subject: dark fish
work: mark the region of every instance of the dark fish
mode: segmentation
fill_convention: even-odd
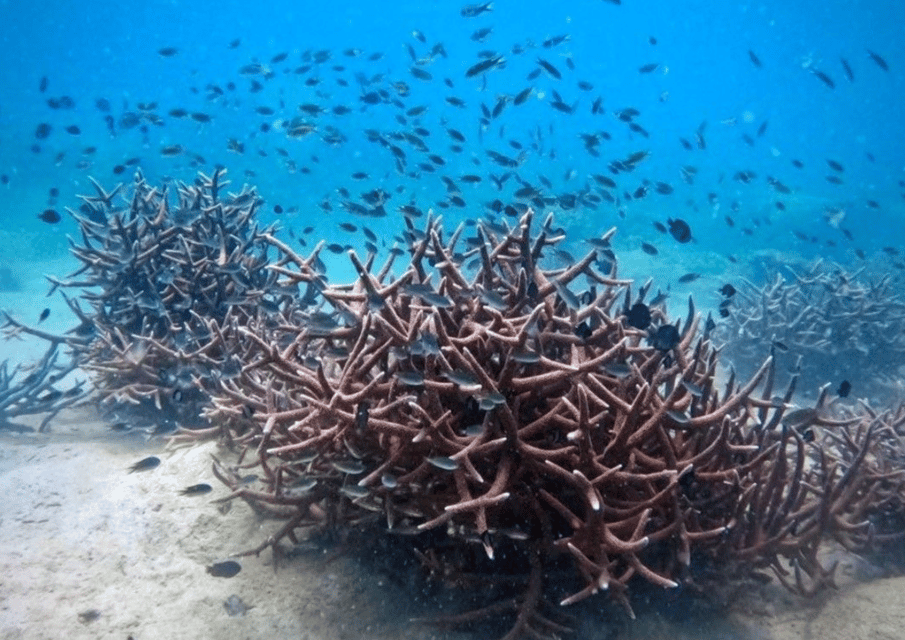
[[[826,161],[829,167],[833,170],[839,172],[844,172],[844,166],[837,161],[831,159],[827,159]]]
[[[549,75],[556,79],[561,79],[561,72],[557,68],[547,61],[541,58],[537,58],[537,64],[541,66]]]
[[[695,272],[691,272],[683,275],[678,279],[678,283],[690,283],[700,278],[702,274]]]
[[[665,352],[673,349],[680,343],[680,335],[675,325],[668,324],[660,327],[652,334],[650,341],[653,347],[657,350]]]
[[[626,316],[627,322],[629,326],[639,329],[644,330],[650,325],[652,317],[648,306],[640,302],[633,304],[630,310],[627,311]]]
[[[639,73],[643,74],[650,73],[656,70],[660,65],[659,63],[650,63],[643,65],[638,69]]]
[[[57,211],[53,209],[47,209],[37,216],[38,218],[44,222],[49,224],[53,224],[58,223],[61,219],[61,217]]]
[[[854,77],[853,72],[849,64],[845,58],[840,58],[840,62],[843,68],[846,77],[850,82],[854,82]]]
[[[210,484],[203,483],[192,485],[185,488],[180,491],[180,495],[187,496],[199,495],[207,493],[213,490]]]
[[[758,56],[751,50],[749,48],[748,53],[749,58],[754,66],[758,68],[762,68],[762,63]]]
[[[672,219],[668,219],[669,231],[672,236],[680,243],[687,243],[692,239],[690,227],[683,219]]]
[[[79,135],[81,132],[80,128],[76,125],[70,125],[65,128],[65,131],[71,135]]]
[[[34,135],[37,140],[46,139],[50,134],[52,130],[52,126],[47,123],[40,123],[36,128]]]
[[[48,318],[50,314],[50,310],[49,308],[45,308],[40,314],[38,322],[39,324]]]
[[[468,78],[475,77],[493,69],[504,66],[505,60],[502,55],[497,55],[485,59],[475,64],[466,71],[465,76]]]
[[[43,76],[40,80],[39,86],[39,90],[42,94],[43,93],[45,92],[48,86],[48,80],[47,76]]]
[[[487,12],[493,11],[493,2],[486,2],[477,4],[467,5],[462,8],[460,12],[463,17],[475,17]]]
[[[172,57],[178,53],[178,49],[174,47],[164,47],[158,50],[158,54],[163,57]]]
[[[821,71],[817,69],[811,69],[812,73],[819,79],[827,86],[831,89],[835,89],[835,83],[828,75]]]
[[[226,561],[215,563],[206,568],[207,573],[215,577],[230,578],[238,574],[241,570],[241,565],[233,560]]]
[[[868,49],[867,48],[867,52],[869,56],[879,67],[885,71],[889,71],[889,67],[885,59],[878,54]]]
[[[129,468],[129,473],[148,470],[155,468],[160,464],[160,459],[155,456],[149,456],[137,462]]]
[[[646,253],[650,255],[658,255],[658,250],[654,246],[648,243],[644,242],[641,245],[642,250]]]
[[[731,298],[736,292],[736,289],[732,285],[727,283],[718,291],[727,298]]]
[[[838,396],[842,398],[846,398],[849,394],[851,390],[852,384],[847,380],[843,380],[840,384],[837,392]]]

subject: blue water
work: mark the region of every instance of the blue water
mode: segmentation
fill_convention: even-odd
[[[90,193],[89,175],[108,187],[129,179],[137,165],[151,181],[191,180],[196,171],[226,165],[236,191],[244,183],[256,186],[266,201],[261,217],[298,232],[310,224],[309,247],[320,238],[358,246],[361,237],[338,230],[338,222],[362,223],[388,238],[403,225],[396,207],[412,202],[425,211],[433,207],[452,223],[484,214],[483,204],[497,197],[509,203],[519,185],[513,177],[499,193],[487,177],[510,171],[548,196],[599,191],[592,174],[608,175],[619,184],[596,209],[550,207],[578,239],[618,225],[617,251],[637,251],[643,240],[661,250],[653,262],[681,259],[692,251],[712,252],[721,261],[731,254],[743,266],[750,253],[768,250],[805,259],[818,255],[857,264],[856,248],[870,257],[902,236],[903,219],[905,55],[900,42],[905,6],[897,1],[800,3],[588,1],[559,3],[493,2],[493,10],[473,18],[461,17],[459,3],[269,3],[101,2],[3,3],[2,37],[4,72],[0,78],[0,174],[5,175],[3,225],[10,232],[32,237],[39,256],[63,255],[74,224],[69,218],[52,228],[35,217],[46,208],[77,207],[76,193]],[[387,146],[369,142],[363,131],[409,132],[416,127],[426,128],[427,153],[397,140],[406,155],[405,175],[397,172]],[[375,187],[390,192],[386,218],[359,220],[341,209],[340,186],[349,188],[352,202]],[[682,246],[652,226],[672,216],[688,220],[696,242]],[[531,86],[534,90],[523,106],[508,104],[500,116],[481,126],[481,108]],[[506,66],[475,78],[464,77],[482,51],[503,54]],[[300,115],[318,129],[303,139],[288,139],[280,123]],[[611,174],[607,165],[636,151],[650,152],[632,173]],[[514,171],[492,163],[487,149],[518,158],[510,141],[522,146],[521,164]],[[675,192],[627,199],[646,181],[669,183]],[[441,208],[448,191],[440,176],[450,176],[468,206]],[[422,63],[438,43],[446,53],[418,66],[433,78],[413,78],[409,47]],[[650,137],[632,131],[615,114],[631,106],[641,113],[633,119]],[[579,135],[607,133],[594,158],[585,151]],[[297,72],[307,53],[328,50],[330,59]],[[210,124],[168,115],[174,108],[209,114]],[[545,72],[528,80],[540,57],[563,74],[558,81]],[[398,103],[364,104],[361,94],[381,90]],[[451,152],[447,126],[465,134],[462,152]],[[576,112],[567,115],[549,107],[555,90]],[[272,78],[239,73],[251,62],[268,66]],[[46,100],[71,96],[74,108],[51,110]],[[297,110],[302,103],[322,105],[327,112],[311,117]],[[446,163],[430,173],[416,166],[437,155]],[[121,119],[139,113],[143,127],[122,128]],[[846,213],[836,228],[826,222],[827,209]],[[345,140],[338,145],[322,140],[331,125]],[[697,170],[693,185],[682,182],[681,166]],[[53,127],[47,139],[34,139],[40,122]],[[160,149],[181,144],[184,153],[162,157]],[[776,193],[767,177],[789,186],[790,194]],[[888,72],[867,56],[868,48],[884,58]],[[702,126],[707,149],[696,148],[695,133]],[[836,85],[831,90],[812,71],[824,71]],[[482,43],[470,38],[481,28],[493,29]],[[855,81],[847,80],[839,58],[849,61]],[[562,34],[567,40],[547,49],[543,41]],[[246,147],[242,155],[227,150],[230,139]],[[482,177],[478,185],[460,182],[463,173]],[[755,174],[748,184],[733,178],[741,170]],[[135,163],[116,176],[112,169],[130,158]],[[591,114],[592,103],[600,97],[604,114]],[[352,111],[338,116],[328,110],[344,104]],[[393,83],[408,84],[409,95],[400,96]],[[97,99],[109,101],[109,114],[97,110]],[[418,105],[427,109],[417,117],[403,115]],[[448,104],[450,95],[465,101],[464,109]],[[843,164],[843,173],[830,169],[827,158]],[[367,180],[351,180],[353,171],[367,172]],[[160,56],[163,47],[177,48],[175,56]],[[650,73],[638,72],[646,64],[660,65]],[[115,119],[112,135],[103,116]],[[271,214],[275,204],[291,213]],[[157,103],[144,113],[139,103]],[[249,92],[254,79],[263,89]]]

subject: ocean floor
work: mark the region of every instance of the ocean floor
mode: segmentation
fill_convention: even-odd
[[[287,638],[307,640],[477,638],[485,635],[452,632],[412,620],[431,613],[405,586],[394,583],[350,554],[312,543],[274,569],[270,552],[238,559],[243,569],[230,579],[209,576],[205,567],[258,544],[279,527],[279,521],[261,520],[242,501],[234,501],[228,510],[214,500],[228,493],[210,473],[211,455],[230,456],[213,442],[172,450],[161,440],[113,433],[89,411],[77,408],[57,417],[50,433],[0,434],[0,489],[4,497],[0,523],[0,639],[198,639],[249,640]],[[619,614],[609,622],[592,615],[581,622],[578,637],[590,639],[771,639],[870,640],[905,638],[905,578],[884,578],[856,559],[843,556],[838,574],[839,590],[805,602],[772,585],[746,592],[723,613],[691,616],[679,623],[649,610],[632,623]],[[163,462],[153,470],[128,474],[129,466],[148,455],[158,455]],[[204,496],[180,496],[180,488],[207,481],[215,490]],[[238,598],[248,609],[240,615],[231,615],[224,603]]]

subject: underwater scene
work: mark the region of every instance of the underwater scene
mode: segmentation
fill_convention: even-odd
[[[0,1],[4,71],[0,81],[0,492],[0,639],[112,639],[684,639],[905,638],[905,95],[904,4],[896,0],[839,2],[609,0],[453,2],[22,2]]]

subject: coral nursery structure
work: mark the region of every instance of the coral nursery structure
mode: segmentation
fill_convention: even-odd
[[[255,319],[223,339],[243,363],[240,375],[224,381],[207,412],[212,428],[242,450],[243,467],[259,468],[259,485],[244,485],[237,471],[216,463],[215,472],[254,508],[286,518],[286,523],[253,552],[297,539],[296,530],[310,525],[402,535],[432,574],[456,585],[496,585],[499,602],[446,620],[464,622],[503,612],[514,616],[509,638],[565,632],[559,609],[604,591],[631,611],[631,584],[644,582],[668,589],[683,585],[700,588],[733,572],[772,568],[790,588],[808,593],[832,581],[817,555],[822,541],[833,536],[861,549],[869,543],[870,525],[865,504],[900,492],[899,475],[875,468],[872,444],[890,425],[854,416],[833,420],[815,409],[783,419],[795,386],[773,398],[774,370],[770,359],[744,384],[717,385],[717,354],[700,332],[692,304],[686,319],[672,323],[661,310],[644,305],[647,285],[633,298],[629,281],[617,279],[607,236],[588,241],[594,249],[568,268],[546,268],[546,255],[564,236],[549,220],[537,226],[530,211],[512,228],[479,222],[471,232],[460,226],[447,238],[438,220],[406,231],[408,259],[393,276],[397,251],[380,269],[348,252],[360,277],[348,285],[328,284],[316,266],[318,250],[303,258],[272,237],[284,256],[270,268],[281,276],[280,287],[303,286],[307,292],[296,307],[285,306],[276,323]],[[834,446],[824,446],[815,431],[834,428]],[[553,586],[543,576],[566,575]]]

